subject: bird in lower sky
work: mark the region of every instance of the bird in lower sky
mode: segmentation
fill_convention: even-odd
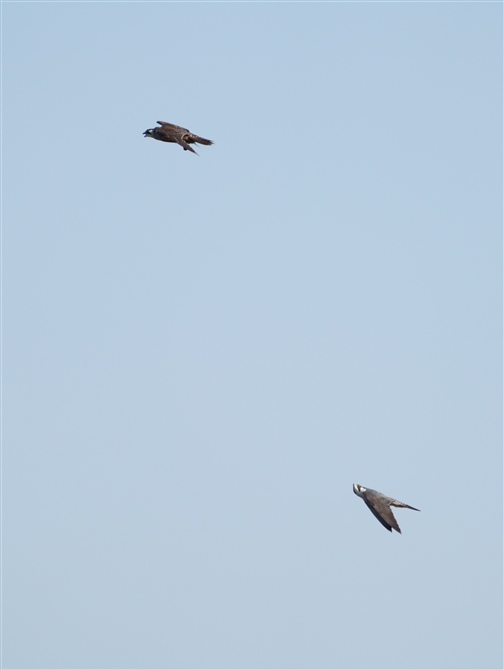
[[[377,491],[366,488],[358,484],[353,484],[353,490],[356,495],[362,498],[373,514],[384,527],[392,533],[392,528],[401,534],[401,530],[392,512],[391,507],[406,508],[418,511],[420,510],[389,497]]]
[[[213,145],[212,141],[193,134],[188,130],[179,126],[162,121],[156,121],[161,126],[146,130],[143,134],[146,137],[151,137],[158,140],[166,142],[177,143],[182,146],[184,150],[188,150],[196,154],[198,153],[189,145],[197,143],[204,145]]]

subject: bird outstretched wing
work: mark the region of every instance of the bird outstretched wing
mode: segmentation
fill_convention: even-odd
[[[184,148],[186,150],[188,150],[196,154],[198,153],[181,137],[176,136],[178,135],[174,135],[174,141]]]
[[[191,132],[189,130],[184,128],[177,125],[162,121],[157,121],[156,123],[162,126],[166,130],[170,130],[174,132],[189,133]]]
[[[365,497],[364,501],[370,510],[373,514],[384,527],[392,533],[392,528],[401,534],[401,530],[393,514],[391,509],[385,505],[379,505],[372,501],[368,501]]]

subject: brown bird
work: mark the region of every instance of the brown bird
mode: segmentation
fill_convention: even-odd
[[[156,121],[161,127],[152,128],[147,130],[142,134],[146,137],[151,137],[157,140],[174,143],[178,143],[184,150],[188,150],[196,154],[198,153],[189,145],[191,144],[198,143],[204,145],[213,145],[212,141],[198,136],[192,133],[188,130],[179,126],[162,121]]]
[[[374,490],[366,488],[358,484],[354,484],[353,489],[355,494],[362,498],[372,513],[386,529],[392,532],[392,528],[401,534],[401,530],[391,510],[391,506],[411,509],[417,511],[421,511],[416,508],[410,506]]]

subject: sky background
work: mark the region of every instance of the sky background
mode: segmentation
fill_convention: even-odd
[[[502,3],[50,3],[3,3],[3,668],[502,668]],[[356,481],[423,510],[396,510],[403,535],[387,533],[351,489]],[[141,135],[159,119],[182,125],[216,143],[193,154]]]

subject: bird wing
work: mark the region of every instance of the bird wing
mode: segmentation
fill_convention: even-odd
[[[390,508],[378,509],[370,502],[364,499],[364,501],[370,510],[373,514],[384,527],[391,532],[393,527],[397,532],[402,533],[395,518]]]
[[[174,137],[174,141],[176,142],[186,150],[188,150],[197,155],[198,155],[196,151],[182,138],[177,136],[172,136]]]
[[[177,125],[168,123],[163,121],[157,121],[158,124],[162,126],[165,130],[169,130],[175,132],[185,133],[189,133],[190,131]]]

